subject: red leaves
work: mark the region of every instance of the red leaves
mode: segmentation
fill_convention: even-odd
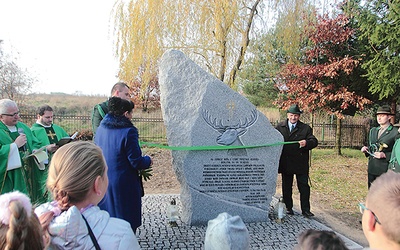
[[[343,15],[339,15],[334,19],[329,19],[327,15],[318,17],[318,23],[311,23],[307,31],[308,37],[313,43],[315,47],[306,52],[308,60],[316,59],[322,56],[331,57],[335,57],[335,51],[340,50],[347,49],[347,42],[351,37],[354,33],[354,30],[347,26],[349,22],[348,18]]]
[[[362,110],[364,105],[371,101],[349,90],[352,83],[350,76],[355,68],[359,65],[359,61],[344,52],[349,51],[348,42],[355,31],[347,27],[348,21],[347,17],[340,15],[334,19],[330,19],[326,16],[319,18],[317,23],[311,25],[307,31],[308,37],[313,43],[312,47],[306,51],[307,59],[307,63],[302,65],[287,64],[283,66],[277,80],[277,86],[282,94],[276,102],[281,108],[285,108],[293,103],[297,103],[307,110],[322,109],[341,118],[342,112],[352,106]]]

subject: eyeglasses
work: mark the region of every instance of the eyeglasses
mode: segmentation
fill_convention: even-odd
[[[19,111],[17,112],[16,112],[12,114],[0,114],[6,116],[13,117],[17,115],[19,115]]]
[[[365,210],[369,210],[373,215],[375,219],[376,222],[381,225],[381,223],[378,218],[373,211],[372,211],[368,208],[362,203],[359,203],[358,205],[360,209],[361,214],[363,214]]]

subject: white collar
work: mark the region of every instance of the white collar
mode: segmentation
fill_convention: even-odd
[[[15,125],[13,126],[9,126],[5,124],[10,131],[11,132],[16,132],[17,130],[17,129]]]
[[[36,121],[36,123],[46,128],[49,128],[53,125],[48,126],[44,125],[38,121]]]

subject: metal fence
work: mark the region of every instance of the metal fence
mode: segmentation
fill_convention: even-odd
[[[367,143],[367,134],[366,130],[367,130],[365,125],[353,124],[343,124],[341,130],[341,141],[342,147],[351,148],[360,148]],[[319,147],[332,147],[335,145],[336,137],[336,124],[314,124],[313,130],[314,134],[319,140]]]
[[[144,141],[148,141],[160,143],[166,143],[166,130],[163,121],[162,117],[151,117],[150,118],[148,114],[147,117],[134,117],[132,120],[135,126],[138,128],[140,140]],[[61,115],[53,117],[53,123],[60,126],[70,135],[78,131],[81,135],[84,135],[86,139],[92,139],[93,135],[91,123],[91,115]],[[23,122],[30,126],[37,121],[36,115],[32,114],[23,114],[23,112],[20,116]]]
[[[135,112],[132,121],[139,131],[139,139],[143,141],[161,143],[167,143],[166,134],[166,129],[163,121],[161,112],[155,112],[151,113],[143,112]],[[81,134],[85,135],[87,139],[91,139],[93,134],[92,131],[90,114],[86,115],[65,115],[55,116],[53,120],[54,123],[62,127],[71,135],[77,131]],[[357,148],[361,148],[361,146],[366,144],[369,129],[369,125],[355,124],[351,124],[351,122],[347,122],[342,125],[342,132],[341,141],[342,147]],[[319,139],[319,147],[334,147],[336,138],[336,124],[328,123],[324,123],[320,124],[314,124],[313,129],[314,135]],[[36,115],[32,114],[27,114],[21,113],[21,120],[29,126],[36,122]],[[276,122],[272,122],[273,127]]]

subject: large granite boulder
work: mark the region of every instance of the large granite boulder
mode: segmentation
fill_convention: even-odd
[[[174,169],[181,186],[181,200],[183,208],[182,221],[191,225],[198,225],[205,224],[222,212],[226,212],[232,215],[238,215],[246,222],[267,221],[270,201],[275,193],[278,165],[282,147],[279,143],[283,141],[281,134],[272,127],[268,119],[252,104],[244,97],[210,74],[205,71],[182,53],[176,50],[168,50],[163,56],[160,63],[159,79],[161,92],[161,101],[163,116],[167,131],[168,146],[183,147],[172,151]],[[220,150],[224,145],[232,148]],[[258,145],[269,145],[261,147]]]

